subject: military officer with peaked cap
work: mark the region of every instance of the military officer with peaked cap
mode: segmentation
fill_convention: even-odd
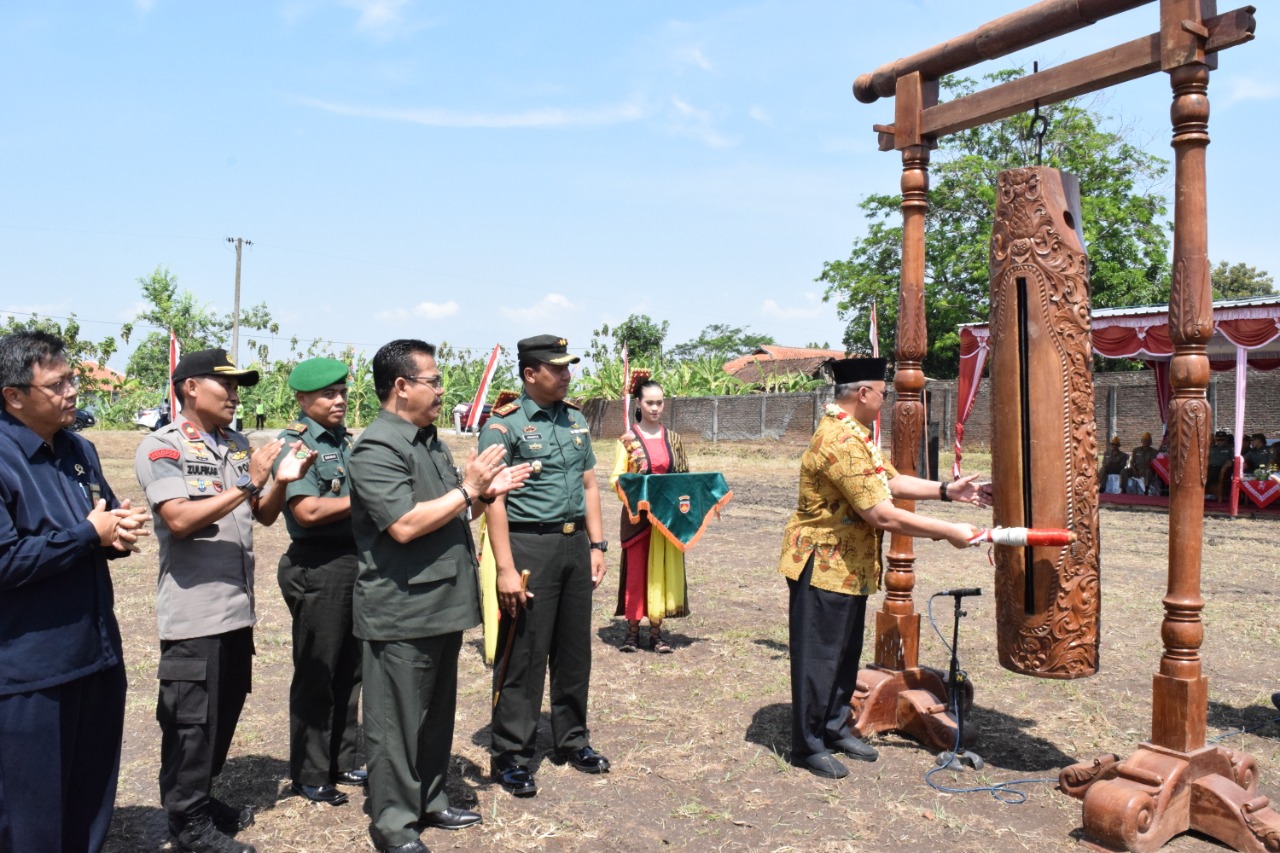
[[[499,603],[508,616],[501,621],[498,648],[507,648],[507,631],[516,631],[507,662],[496,662],[494,687],[498,698],[492,717],[491,776],[514,796],[533,796],[537,789],[531,768],[548,662],[551,676],[550,697],[554,761],[567,762],[584,773],[603,773],[609,769],[608,759],[591,748],[586,718],[591,662],[590,617],[593,591],[606,573],[606,552],[595,463],[586,417],[565,399],[570,379],[569,365],[581,360],[567,352],[567,342],[558,336],[544,335],[518,341],[518,366],[524,389],[518,400],[494,410],[478,441],[482,449],[499,443],[507,449],[510,464],[530,463],[533,472],[522,489],[498,498],[488,511],[488,538],[496,564]],[[521,586],[520,572],[531,571],[526,592]]]
[[[353,631],[352,597],[359,564],[351,523],[348,470],[352,442],[344,424],[347,409],[349,365],[333,358],[312,358],[298,364],[287,379],[300,408],[298,419],[279,434],[288,444],[300,439],[317,457],[306,476],[286,486],[285,522],[292,542],[278,563],[278,584],[292,616],[294,672],[290,690],[290,775],[295,791],[309,800],[338,806],[349,799],[335,784],[364,785],[368,773],[357,767],[357,734],[362,652]]]

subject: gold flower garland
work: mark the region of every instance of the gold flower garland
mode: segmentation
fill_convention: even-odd
[[[844,410],[833,404],[827,404],[824,409],[825,414],[838,420],[857,437],[863,441],[867,447],[875,467],[875,473],[888,492],[892,494],[880,447],[874,441],[869,430]]]

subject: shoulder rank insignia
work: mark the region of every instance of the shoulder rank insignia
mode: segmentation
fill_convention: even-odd
[[[187,441],[196,444],[203,444],[203,440],[198,430],[188,421],[183,421],[180,425],[180,430]]]
[[[490,416],[504,417],[516,411],[520,408],[518,402],[511,402],[493,409]]]
[[[563,401],[566,406],[571,409],[576,410],[580,410],[580,406],[567,399]]]
[[[300,434],[306,433],[308,429],[307,425],[299,421],[291,424],[285,428],[286,431],[293,432]]]

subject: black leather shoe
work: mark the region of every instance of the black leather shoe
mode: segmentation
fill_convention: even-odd
[[[207,810],[216,828],[224,834],[233,834],[249,827],[254,823],[254,817],[253,808],[246,806],[233,806],[211,797]]]
[[[340,791],[332,785],[313,786],[303,785],[295,782],[291,785],[294,792],[313,802],[328,804],[332,806],[338,806],[348,802],[348,795]]]
[[[504,789],[516,797],[533,797],[537,792],[537,786],[532,772],[525,766],[516,765],[508,768],[500,768],[494,767],[491,771],[492,780],[499,782]]]
[[[175,836],[174,849],[183,853],[256,853],[256,848],[233,839],[217,829],[209,814],[201,814],[189,820]]]
[[[429,848],[419,839],[415,839],[407,844],[391,847],[377,846],[379,853],[430,853]]]
[[[335,784],[353,786],[366,786],[368,779],[368,771],[363,769],[356,769],[336,773],[333,780]]]
[[[823,753],[804,757],[800,763],[806,769],[818,776],[831,779],[840,779],[849,775],[848,769],[830,753]]]
[[[870,762],[876,761],[878,757],[878,752],[857,737],[850,735],[828,744],[832,750],[841,752],[851,759]]]
[[[609,772],[610,766],[609,760],[589,746],[585,746],[581,748],[556,752],[556,763],[567,763],[582,772],[596,774]]]
[[[445,810],[426,813],[426,826],[449,830],[460,830],[482,822],[482,816],[477,812],[459,808],[450,807]]]

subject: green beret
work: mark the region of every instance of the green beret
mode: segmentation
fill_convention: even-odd
[[[291,372],[288,379],[288,386],[296,391],[309,392],[318,390],[339,382],[345,382],[349,374],[349,367],[344,361],[328,358],[312,358],[299,363]]]

